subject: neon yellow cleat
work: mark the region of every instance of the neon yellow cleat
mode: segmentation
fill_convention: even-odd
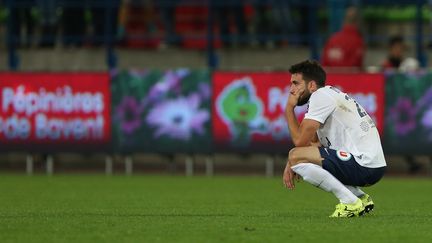
[[[374,203],[371,198],[368,194],[364,194],[363,196],[359,197],[360,198],[362,202],[364,207],[365,207],[365,213],[368,213],[372,211],[374,207]]]
[[[336,205],[336,209],[333,214],[328,217],[335,218],[344,218],[362,216],[364,213],[364,209],[365,209],[361,200],[359,199],[353,204],[347,204],[341,203]]]

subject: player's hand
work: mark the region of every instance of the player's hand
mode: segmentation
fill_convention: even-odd
[[[322,145],[319,141],[315,142],[311,141],[313,142],[310,142],[310,146],[321,147]]]
[[[304,92],[304,88],[303,90],[297,90],[291,89],[290,91],[290,95],[289,95],[287,103],[287,107],[289,107],[293,108],[297,106],[299,98]]]
[[[284,171],[283,177],[283,181],[286,188],[291,189],[291,190],[295,188],[294,177],[296,177],[295,173],[293,171],[289,165],[288,163]]]

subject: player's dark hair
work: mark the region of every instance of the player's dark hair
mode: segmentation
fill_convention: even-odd
[[[303,75],[303,79],[308,82],[312,80],[314,80],[319,87],[323,87],[325,86],[326,74],[324,70],[318,62],[314,60],[308,60],[295,64],[290,67],[289,71],[291,74],[300,73]]]

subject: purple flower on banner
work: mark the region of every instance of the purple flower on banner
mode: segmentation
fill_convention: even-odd
[[[421,118],[421,123],[427,130],[428,128],[428,132],[427,139],[430,141],[432,141],[432,106],[430,106],[424,113],[422,119]]]
[[[211,97],[211,88],[209,84],[207,83],[200,83],[198,87],[199,92],[201,97],[203,100],[208,99]]]
[[[135,98],[131,96],[125,96],[115,110],[116,114],[116,118],[119,120],[121,129],[125,134],[131,134],[138,129],[141,125],[141,115],[143,110],[136,99],[137,98]]]
[[[396,133],[403,136],[406,135],[416,128],[416,122],[415,118],[416,114],[416,110],[413,105],[410,99],[404,97],[400,97],[397,101],[395,106],[390,109],[390,118],[391,122],[395,124]]]
[[[154,133],[154,137],[157,138],[163,135],[173,138],[186,141],[191,138],[192,132],[200,134],[204,134],[204,123],[209,120],[210,116],[208,111],[199,109],[200,100],[198,95],[195,94],[188,97],[182,97],[175,99],[165,101],[158,104],[150,110],[146,120],[149,125],[156,127],[156,131]]]
[[[417,102],[417,109],[420,109],[432,103],[432,88],[429,88],[424,94]]]
[[[147,106],[148,104],[155,103],[164,99],[166,94],[170,91],[174,91],[176,94],[180,94],[181,90],[180,83],[181,79],[190,72],[186,69],[180,69],[175,71],[171,70],[167,71],[162,77],[150,90],[148,94],[142,101],[143,106]]]
[[[425,127],[431,129],[432,127],[432,106],[430,107],[429,108],[429,109],[425,111],[421,120],[421,124]]]

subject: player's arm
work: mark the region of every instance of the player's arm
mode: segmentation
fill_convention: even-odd
[[[309,146],[315,140],[316,132],[320,128],[320,123],[314,120],[309,119],[305,119],[299,124],[295,115],[294,111],[294,107],[287,106],[286,111],[286,116],[291,136],[293,142],[296,147]]]
[[[313,140],[320,125],[320,123],[314,120],[308,119],[304,119],[300,125],[295,114],[294,109],[297,105],[299,97],[299,92],[295,93],[291,92],[286,105],[285,111],[285,115],[288,125],[292,141],[296,147],[301,146],[309,146]]]
[[[310,144],[310,146],[321,147],[322,145],[319,140],[317,135],[316,132]]]
[[[296,142],[300,136],[300,126],[295,114],[294,110],[297,105],[299,97],[299,92],[295,93],[291,91],[285,108],[285,117],[287,122],[291,137],[292,140],[297,147]]]
[[[335,102],[332,97],[326,95],[322,93],[317,92],[312,95],[309,101],[309,108],[301,124],[299,124],[295,115],[294,110],[298,102],[299,93],[291,92],[286,105],[285,114],[288,125],[293,143],[296,147],[301,146],[310,146],[313,142],[318,140],[316,133],[320,126],[320,125],[324,123],[328,116],[332,113],[335,108]]]
[[[316,132],[321,124],[315,120],[307,119],[303,120],[299,126],[293,110],[286,110],[287,117],[291,134],[295,133],[296,135],[292,137],[293,142],[296,147],[314,146],[318,139]],[[288,161],[284,171],[283,178],[286,187],[290,189],[294,189],[294,180],[296,177],[298,181],[298,175],[295,174],[291,168],[290,160]]]

